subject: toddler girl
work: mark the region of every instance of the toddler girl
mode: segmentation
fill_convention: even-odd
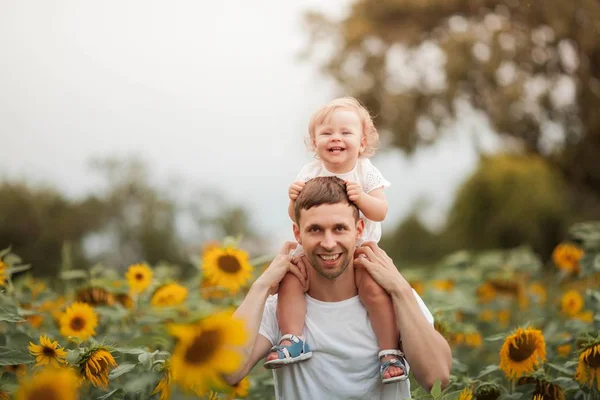
[[[357,205],[365,222],[362,241],[378,241],[381,237],[381,222],[385,218],[388,206],[383,188],[391,185],[371,163],[367,157],[373,155],[378,141],[378,134],[368,111],[354,98],[347,97],[334,100],[316,111],[309,122],[309,145],[318,159],[304,166],[289,189],[289,214],[293,220],[295,201],[306,181],[318,176],[337,176],[345,181],[348,198]],[[354,271],[360,300],[366,308],[381,351],[379,355],[381,363],[380,373],[383,384],[407,379],[405,359],[399,348],[399,332],[391,299],[364,269],[359,268]],[[273,347],[264,365],[268,368],[277,368],[311,358],[312,354],[302,335],[306,310],[306,302],[302,285],[296,277],[288,273],[281,283],[279,289],[277,311],[279,327],[284,334],[278,345]],[[294,255],[299,256],[301,251],[299,247]]]

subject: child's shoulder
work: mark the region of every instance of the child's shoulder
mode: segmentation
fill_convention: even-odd
[[[319,176],[323,168],[322,162],[319,160],[314,160],[304,165],[300,170],[298,174],[298,179],[307,180]]]

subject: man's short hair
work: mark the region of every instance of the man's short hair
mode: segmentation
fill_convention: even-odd
[[[329,176],[325,177],[316,177],[306,182],[302,190],[296,199],[294,212],[296,224],[300,223],[299,222],[301,210],[305,210],[325,204],[332,204],[345,203],[352,207],[355,220],[359,220],[359,210],[355,203],[350,200],[347,195],[345,182],[341,179],[335,176]]]

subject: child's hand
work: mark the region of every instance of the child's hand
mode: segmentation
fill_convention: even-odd
[[[351,202],[352,201],[353,202],[358,206],[363,195],[363,190],[360,184],[355,182],[346,181],[346,188],[347,194]]]
[[[290,200],[295,201],[302,190],[306,182],[302,181],[295,181],[297,182],[293,182],[289,189],[289,196]]]

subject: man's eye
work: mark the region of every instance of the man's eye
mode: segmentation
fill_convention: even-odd
[[[336,230],[339,231],[345,231],[345,228],[340,226],[341,227],[337,227]]]
[[[310,229],[310,232],[318,232],[319,230],[319,228],[314,227]]]

